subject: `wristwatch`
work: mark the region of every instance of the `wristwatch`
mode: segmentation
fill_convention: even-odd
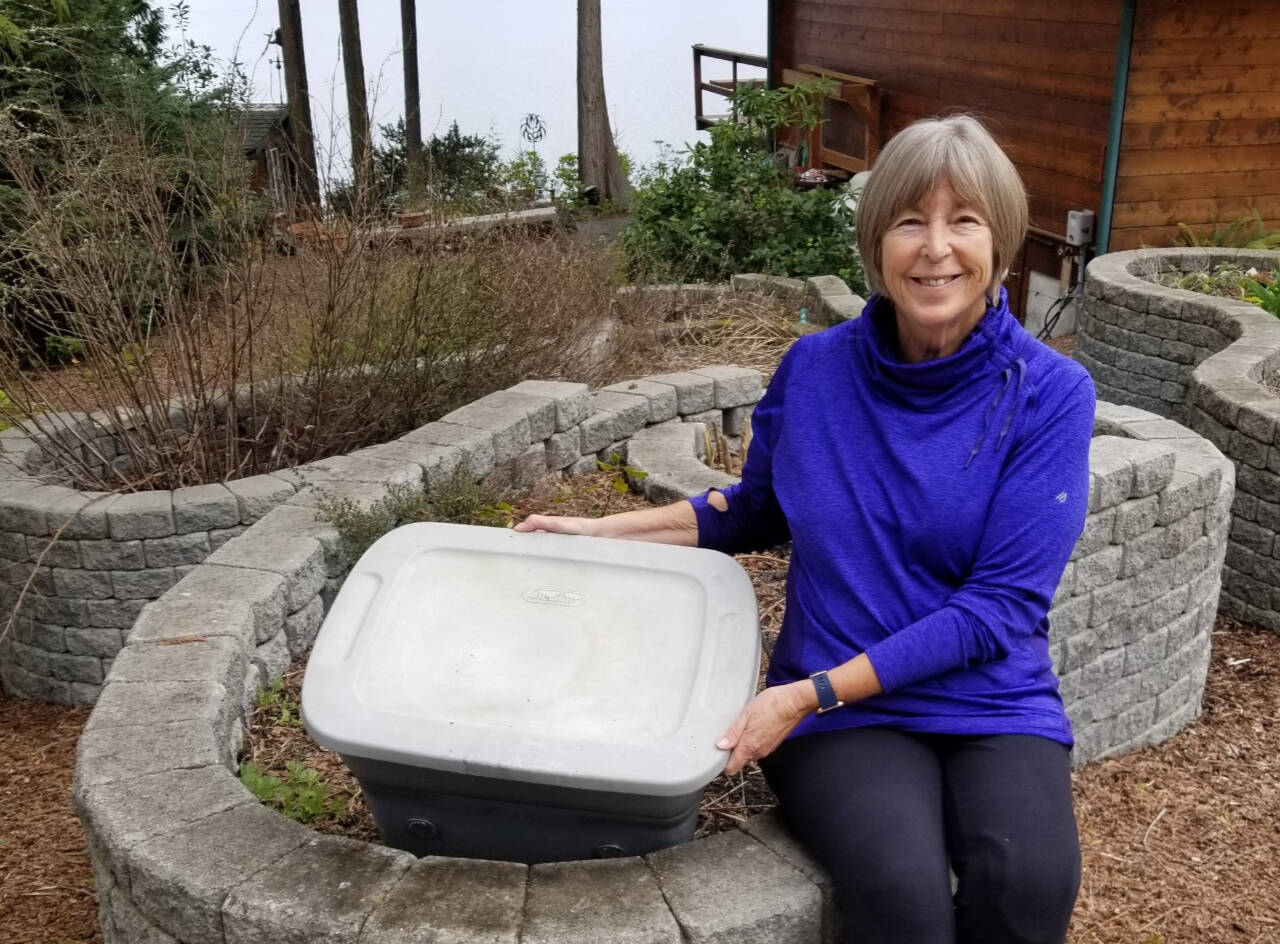
[[[811,674],[810,678],[813,682],[817,693],[819,704],[816,713],[822,715],[835,710],[844,706],[845,702],[841,701],[836,694],[826,671],[819,671]]]

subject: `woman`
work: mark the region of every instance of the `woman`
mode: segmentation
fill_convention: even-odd
[[[798,341],[784,358],[753,416],[754,438],[740,485],[674,505],[595,520],[532,516],[519,527],[706,546],[734,553],[793,540],[785,617],[764,690],[749,703],[717,745],[730,752],[728,774],[758,759],[790,825],[832,875],[852,939],[861,944],[1062,942],[1079,882],[1079,851],[1068,776],[1071,733],[1048,655],[1047,610],[1086,514],[1094,394],[1086,371],[1032,339],[1009,313],[1002,282],[1027,229],[1027,202],[1016,169],[977,121],[962,116],[917,122],[897,135],[884,150],[857,206],[858,240],[873,295],[861,318]]]

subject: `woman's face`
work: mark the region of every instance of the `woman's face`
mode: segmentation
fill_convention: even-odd
[[[919,202],[894,219],[881,241],[881,272],[887,293],[894,304],[900,336],[905,345],[914,338],[935,356],[944,356],[957,348],[985,311],[987,294],[993,283],[993,238],[988,222],[978,209],[963,202],[944,180]]]

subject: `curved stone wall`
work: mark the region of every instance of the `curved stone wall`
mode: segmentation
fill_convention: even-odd
[[[14,428],[0,436],[0,620],[22,599],[10,633],[0,643],[0,678],[7,693],[67,704],[93,705],[127,633],[145,606],[188,576],[197,565],[306,484],[345,494],[353,483],[365,483],[365,491],[390,483],[448,474],[460,460],[481,475],[495,473],[516,486],[552,471],[594,469],[596,452],[606,459],[622,439],[645,425],[675,419],[713,423],[729,431],[739,428],[761,391],[757,373],[719,366],[702,370],[649,378],[590,393],[585,385],[530,381],[471,403],[400,441],[276,473],[219,484],[118,495],[79,491],[58,483],[39,437]],[[295,595],[285,601],[295,655],[318,623],[319,611]],[[277,644],[274,661],[288,657]]]
[[[1280,252],[1221,249],[1174,249],[1125,252],[1098,257],[1089,265],[1086,301],[1077,340],[1077,358],[1091,371],[1101,397],[1133,405],[1182,421],[1214,444],[1236,464],[1237,484],[1230,544],[1225,562],[1221,603],[1224,613],[1280,633],[1280,392],[1280,320],[1252,304],[1160,286],[1141,277],[1165,267],[1208,270],[1224,261],[1270,269],[1280,265]]]
[[[837,927],[828,880],[771,815],[754,817],[743,828],[638,858],[538,865],[427,858],[313,832],[260,806],[236,778],[237,755],[258,686],[309,642],[340,579],[336,532],[314,516],[315,488],[305,488],[232,540],[145,609],[117,658],[79,744],[73,799],[88,835],[106,941],[157,944],[342,941],[366,944],[431,940],[536,942],[719,941],[810,944],[834,939]],[[1230,464],[1208,443],[1176,424],[1136,410],[1101,404],[1092,455],[1089,522],[1066,571],[1051,616],[1054,652],[1079,740],[1076,760],[1083,761],[1165,738],[1196,716],[1203,684],[1233,477]],[[670,499],[729,481],[693,458],[703,438],[677,416],[729,419],[760,396],[759,375],[733,367],[626,382],[591,396],[583,385],[531,382],[484,398],[393,443],[361,451],[336,467],[324,490],[368,504],[385,494],[385,480],[440,475],[462,465],[483,476],[501,466],[533,476],[559,467],[594,467],[593,448],[617,451],[646,472],[645,491]]]

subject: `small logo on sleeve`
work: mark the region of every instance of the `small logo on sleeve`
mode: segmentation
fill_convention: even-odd
[[[1068,495],[1067,491],[1062,491],[1055,496],[1055,501],[1061,504],[1066,502]]]

